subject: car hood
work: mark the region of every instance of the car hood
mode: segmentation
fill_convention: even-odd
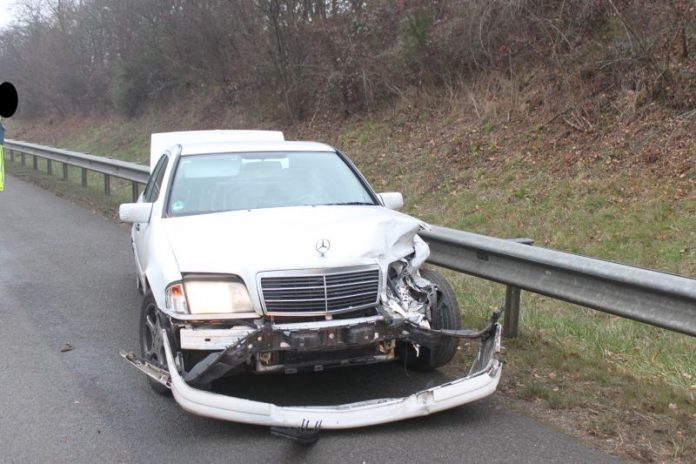
[[[172,218],[163,220],[165,232],[181,273],[218,273],[239,275],[249,284],[258,272],[280,270],[345,267],[359,265],[378,264],[384,270],[388,264],[414,251],[414,237],[426,224],[410,216],[378,206],[354,206],[353,205],[273,208],[227,212]],[[317,243],[327,239],[330,245],[323,258],[317,250]]]

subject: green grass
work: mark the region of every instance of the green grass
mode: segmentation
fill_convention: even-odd
[[[649,179],[627,176],[601,180],[591,176],[566,179],[553,183],[542,172],[529,174],[515,182],[492,185],[478,183],[455,195],[438,195],[438,202],[422,198],[414,214],[434,223],[446,224],[456,228],[503,237],[530,236],[539,245],[680,274],[696,275],[696,203],[690,200],[676,201],[669,197],[669,191]],[[583,356],[589,356],[622,366],[641,377],[661,378],[669,385],[686,388],[696,383],[696,343],[695,339],[539,296],[523,294],[522,330],[532,333],[548,332],[559,345],[575,347]],[[467,309],[476,313],[483,309],[482,317],[491,307],[502,303],[502,288],[475,279],[452,276],[458,283],[459,295]],[[648,192],[641,191],[649,185]]]

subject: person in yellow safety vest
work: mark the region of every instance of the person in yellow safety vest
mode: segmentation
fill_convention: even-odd
[[[4,191],[4,152],[3,148],[4,144],[4,127],[2,124],[2,120],[0,117],[0,192]]]
[[[2,82],[0,85],[0,191],[3,191],[4,187],[4,154],[3,150],[4,140],[4,127],[2,124],[2,118],[7,118],[12,116],[16,111],[18,104],[18,96],[15,87],[9,82]]]

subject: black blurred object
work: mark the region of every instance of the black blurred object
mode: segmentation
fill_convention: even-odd
[[[0,117],[7,118],[11,117],[16,111],[18,104],[18,95],[14,86],[9,82],[3,82],[0,86]]]
[[[270,433],[274,436],[291,440],[299,444],[308,446],[316,443],[319,438],[319,428],[312,428],[304,427],[298,428],[274,426],[270,428]]]

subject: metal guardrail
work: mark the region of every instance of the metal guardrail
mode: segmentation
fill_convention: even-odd
[[[422,238],[428,242],[431,250],[430,263],[507,285],[504,331],[506,336],[514,336],[518,333],[520,291],[525,290],[689,335],[696,336],[696,280],[689,278],[533,246],[530,239],[506,240],[435,226],[432,231],[421,233]],[[86,185],[86,172],[90,170],[104,174],[105,193],[110,194],[109,177],[118,177],[132,182],[134,201],[138,196],[138,184],[146,184],[150,169],[142,165],[7,139],[4,146],[12,161],[18,153],[24,166],[26,155],[33,156],[33,167],[37,170],[37,158],[47,158],[49,174],[52,160],[63,163],[63,178],[67,180],[67,165],[82,167],[82,185]]]
[[[429,243],[431,251],[429,261],[438,265],[510,286],[508,290],[508,297],[512,289],[522,289],[689,335],[696,336],[696,280],[689,278],[543,248],[532,247],[511,241],[435,226],[432,231],[421,233],[421,237]],[[514,309],[505,316],[510,336],[516,333],[518,316]]]
[[[134,201],[139,197],[139,184],[146,184],[149,176],[149,167],[138,164],[117,160],[30,143],[6,139],[4,145],[6,153],[10,155],[10,160],[14,162],[17,154],[21,157],[21,164],[26,167],[26,155],[33,156],[32,165],[33,169],[38,169],[38,158],[47,159],[47,168],[48,174],[52,174],[52,162],[62,163],[64,181],[68,179],[68,166],[73,166],[81,168],[81,182],[83,187],[87,187],[87,172],[92,171],[104,174],[104,191],[106,195],[111,195],[111,177],[120,178],[131,182],[132,197]]]

